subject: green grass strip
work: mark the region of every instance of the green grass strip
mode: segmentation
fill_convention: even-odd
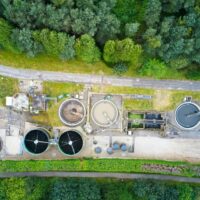
[[[194,177],[200,177],[200,165],[196,164],[192,164],[187,162],[173,162],[169,161],[149,160],[145,160],[123,159],[69,159],[65,160],[36,160],[12,161],[10,160],[0,161],[0,172],[20,172],[43,171],[74,171],[87,172],[91,171],[96,172],[114,172],[135,173],[148,173],[163,174],[183,176]],[[158,171],[144,168],[144,165],[156,165],[156,166],[176,169],[180,170],[164,171]]]

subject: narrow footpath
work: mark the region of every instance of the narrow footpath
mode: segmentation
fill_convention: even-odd
[[[66,177],[85,178],[107,178],[126,179],[148,179],[155,180],[172,181],[179,182],[196,183],[200,183],[200,178],[184,177],[167,175],[147,174],[126,173],[111,173],[91,172],[6,172],[4,173],[0,173],[0,178],[20,177]]]
[[[0,75],[1,75],[14,78],[23,79],[33,79],[47,81],[70,82],[88,84],[101,84],[117,86],[139,87],[146,88],[162,89],[175,90],[183,90],[196,91],[200,91],[200,81],[191,81],[169,80],[155,80],[151,79],[131,78],[120,77],[108,76],[104,76],[88,74],[83,74],[67,73],[47,71],[41,71],[25,69],[19,69],[0,65]]]

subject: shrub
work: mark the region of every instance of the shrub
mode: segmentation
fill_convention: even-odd
[[[200,80],[200,70],[198,69],[193,69],[189,70],[186,74],[186,77],[189,79],[196,80]]]
[[[189,60],[185,58],[179,57],[179,58],[171,60],[170,63],[169,62],[171,68],[176,69],[181,69],[187,67],[189,64]]]
[[[118,63],[114,66],[113,70],[114,74],[121,75],[126,72],[127,72],[128,68],[128,66],[124,63]]]
[[[76,55],[77,59],[78,59],[85,62],[92,63],[100,60],[100,51],[97,46],[96,47],[95,41],[90,35],[86,34],[85,34],[76,40],[75,47]]]
[[[132,63],[137,63],[142,52],[142,49],[140,45],[136,44],[134,44],[133,40],[129,38],[127,38],[123,40],[111,40],[107,41],[104,47],[104,49],[103,56],[105,61],[109,63],[115,64],[120,62],[124,62],[129,64]]]
[[[140,72],[141,75],[148,76],[156,78],[161,78],[165,77],[169,70],[168,69],[164,62],[162,62],[156,59],[151,59],[145,63],[142,67],[139,72]]]

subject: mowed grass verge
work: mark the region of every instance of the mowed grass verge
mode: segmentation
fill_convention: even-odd
[[[146,160],[124,159],[68,159],[64,160],[35,160],[13,161],[8,160],[0,161],[0,172],[29,172],[46,171],[50,171],[83,172],[109,172],[138,173],[147,173],[163,174],[183,176],[194,177],[199,177],[200,175],[199,173],[200,165],[196,164],[192,164],[187,162],[177,162],[154,160]],[[178,170],[170,170],[166,171],[154,170],[152,168],[148,169],[144,167],[148,165],[152,165],[161,167],[166,167],[169,169],[173,168]]]

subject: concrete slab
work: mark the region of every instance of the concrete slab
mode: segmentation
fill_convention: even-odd
[[[22,136],[6,136],[6,148],[5,146],[6,153],[9,157],[10,154],[11,156],[16,155],[21,155],[22,153],[22,140],[23,140]]]
[[[135,156],[143,158],[153,159],[172,160],[196,160],[196,159],[200,160],[200,139],[193,139],[175,138],[171,139],[154,137],[136,137],[135,140]]]

